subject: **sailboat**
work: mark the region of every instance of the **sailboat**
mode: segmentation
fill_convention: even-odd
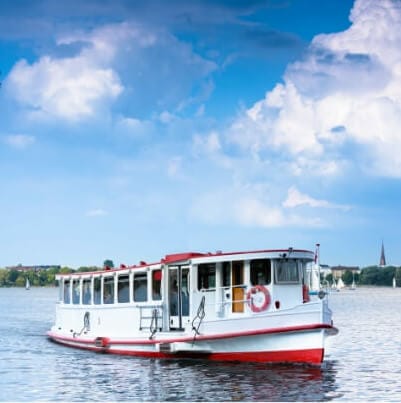
[[[340,277],[337,282],[337,289],[338,291],[343,288],[344,288],[345,285],[344,284],[343,280],[340,278],[342,277]]]
[[[396,280],[394,276],[393,279],[393,288],[396,288]]]
[[[28,290],[30,289],[30,283],[29,278],[26,278],[26,280],[25,289]]]

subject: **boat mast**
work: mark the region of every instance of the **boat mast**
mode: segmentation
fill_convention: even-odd
[[[320,274],[320,244],[318,243],[316,244],[315,259],[315,264],[317,265],[318,283],[318,289],[320,292],[321,287]]]

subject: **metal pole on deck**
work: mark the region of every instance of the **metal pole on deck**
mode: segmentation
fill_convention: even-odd
[[[320,292],[321,286],[320,269],[320,245],[318,242],[316,245],[316,263],[318,267],[318,288]]]

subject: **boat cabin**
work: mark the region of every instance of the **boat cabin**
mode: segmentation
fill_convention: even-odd
[[[118,334],[132,334],[132,326],[137,326],[137,331],[151,332],[184,331],[195,327],[203,319],[221,321],[238,317],[254,316],[261,312],[274,312],[292,308],[307,301],[309,297],[305,291],[307,267],[313,260],[313,252],[289,249],[282,250],[227,253],[217,252],[212,254],[188,253],[168,255],[159,262],[150,264],[142,262],[138,265],[88,273],[76,273],[57,276],[60,286],[57,320],[64,324],[69,316],[71,323],[76,317],[80,322],[76,324],[68,323],[71,328],[77,329],[82,322],[82,315],[68,315],[69,311],[91,312],[91,327],[97,327],[99,332],[104,327]],[[127,321],[127,310],[131,311],[132,322]]]

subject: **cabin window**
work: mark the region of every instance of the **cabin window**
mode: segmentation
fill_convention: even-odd
[[[250,281],[253,286],[258,285],[265,285],[271,283],[271,265],[269,259],[259,259],[255,260],[250,260]]]
[[[80,280],[78,279],[74,279],[72,284],[73,290],[73,304],[79,304],[80,302]]]
[[[161,300],[161,289],[162,271],[160,270],[154,270],[152,273],[152,299],[155,300]]]
[[[121,303],[125,303],[129,302],[129,275],[127,274],[123,274],[125,275],[120,275],[118,278],[118,302]]]
[[[64,291],[63,300],[65,304],[69,304],[70,302],[70,280],[68,279],[64,279]]]
[[[83,282],[83,304],[87,305],[90,304],[91,304],[91,279],[84,279]]]
[[[198,290],[215,288],[216,284],[216,267],[215,263],[210,263],[206,264],[199,264],[198,267]]]
[[[147,301],[147,273],[139,273],[134,275],[134,301],[137,302],[143,302]]]
[[[99,277],[95,277],[94,280],[94,304],[98,305],[101,304],[101,278]]]
[[[231,266],[230,262],[223,262],[222,269],[223,276],[222,283],[223,287],[229,287],[231,284]]]
[[[299,283],[299,271],[297,265],[297,261],[292,259],[281,259],[276,262],[276,283]]]
[[[104,277],[103,292],[103,303],[106,304],[112,304],[114,301],[114,276],[112,277]]]

